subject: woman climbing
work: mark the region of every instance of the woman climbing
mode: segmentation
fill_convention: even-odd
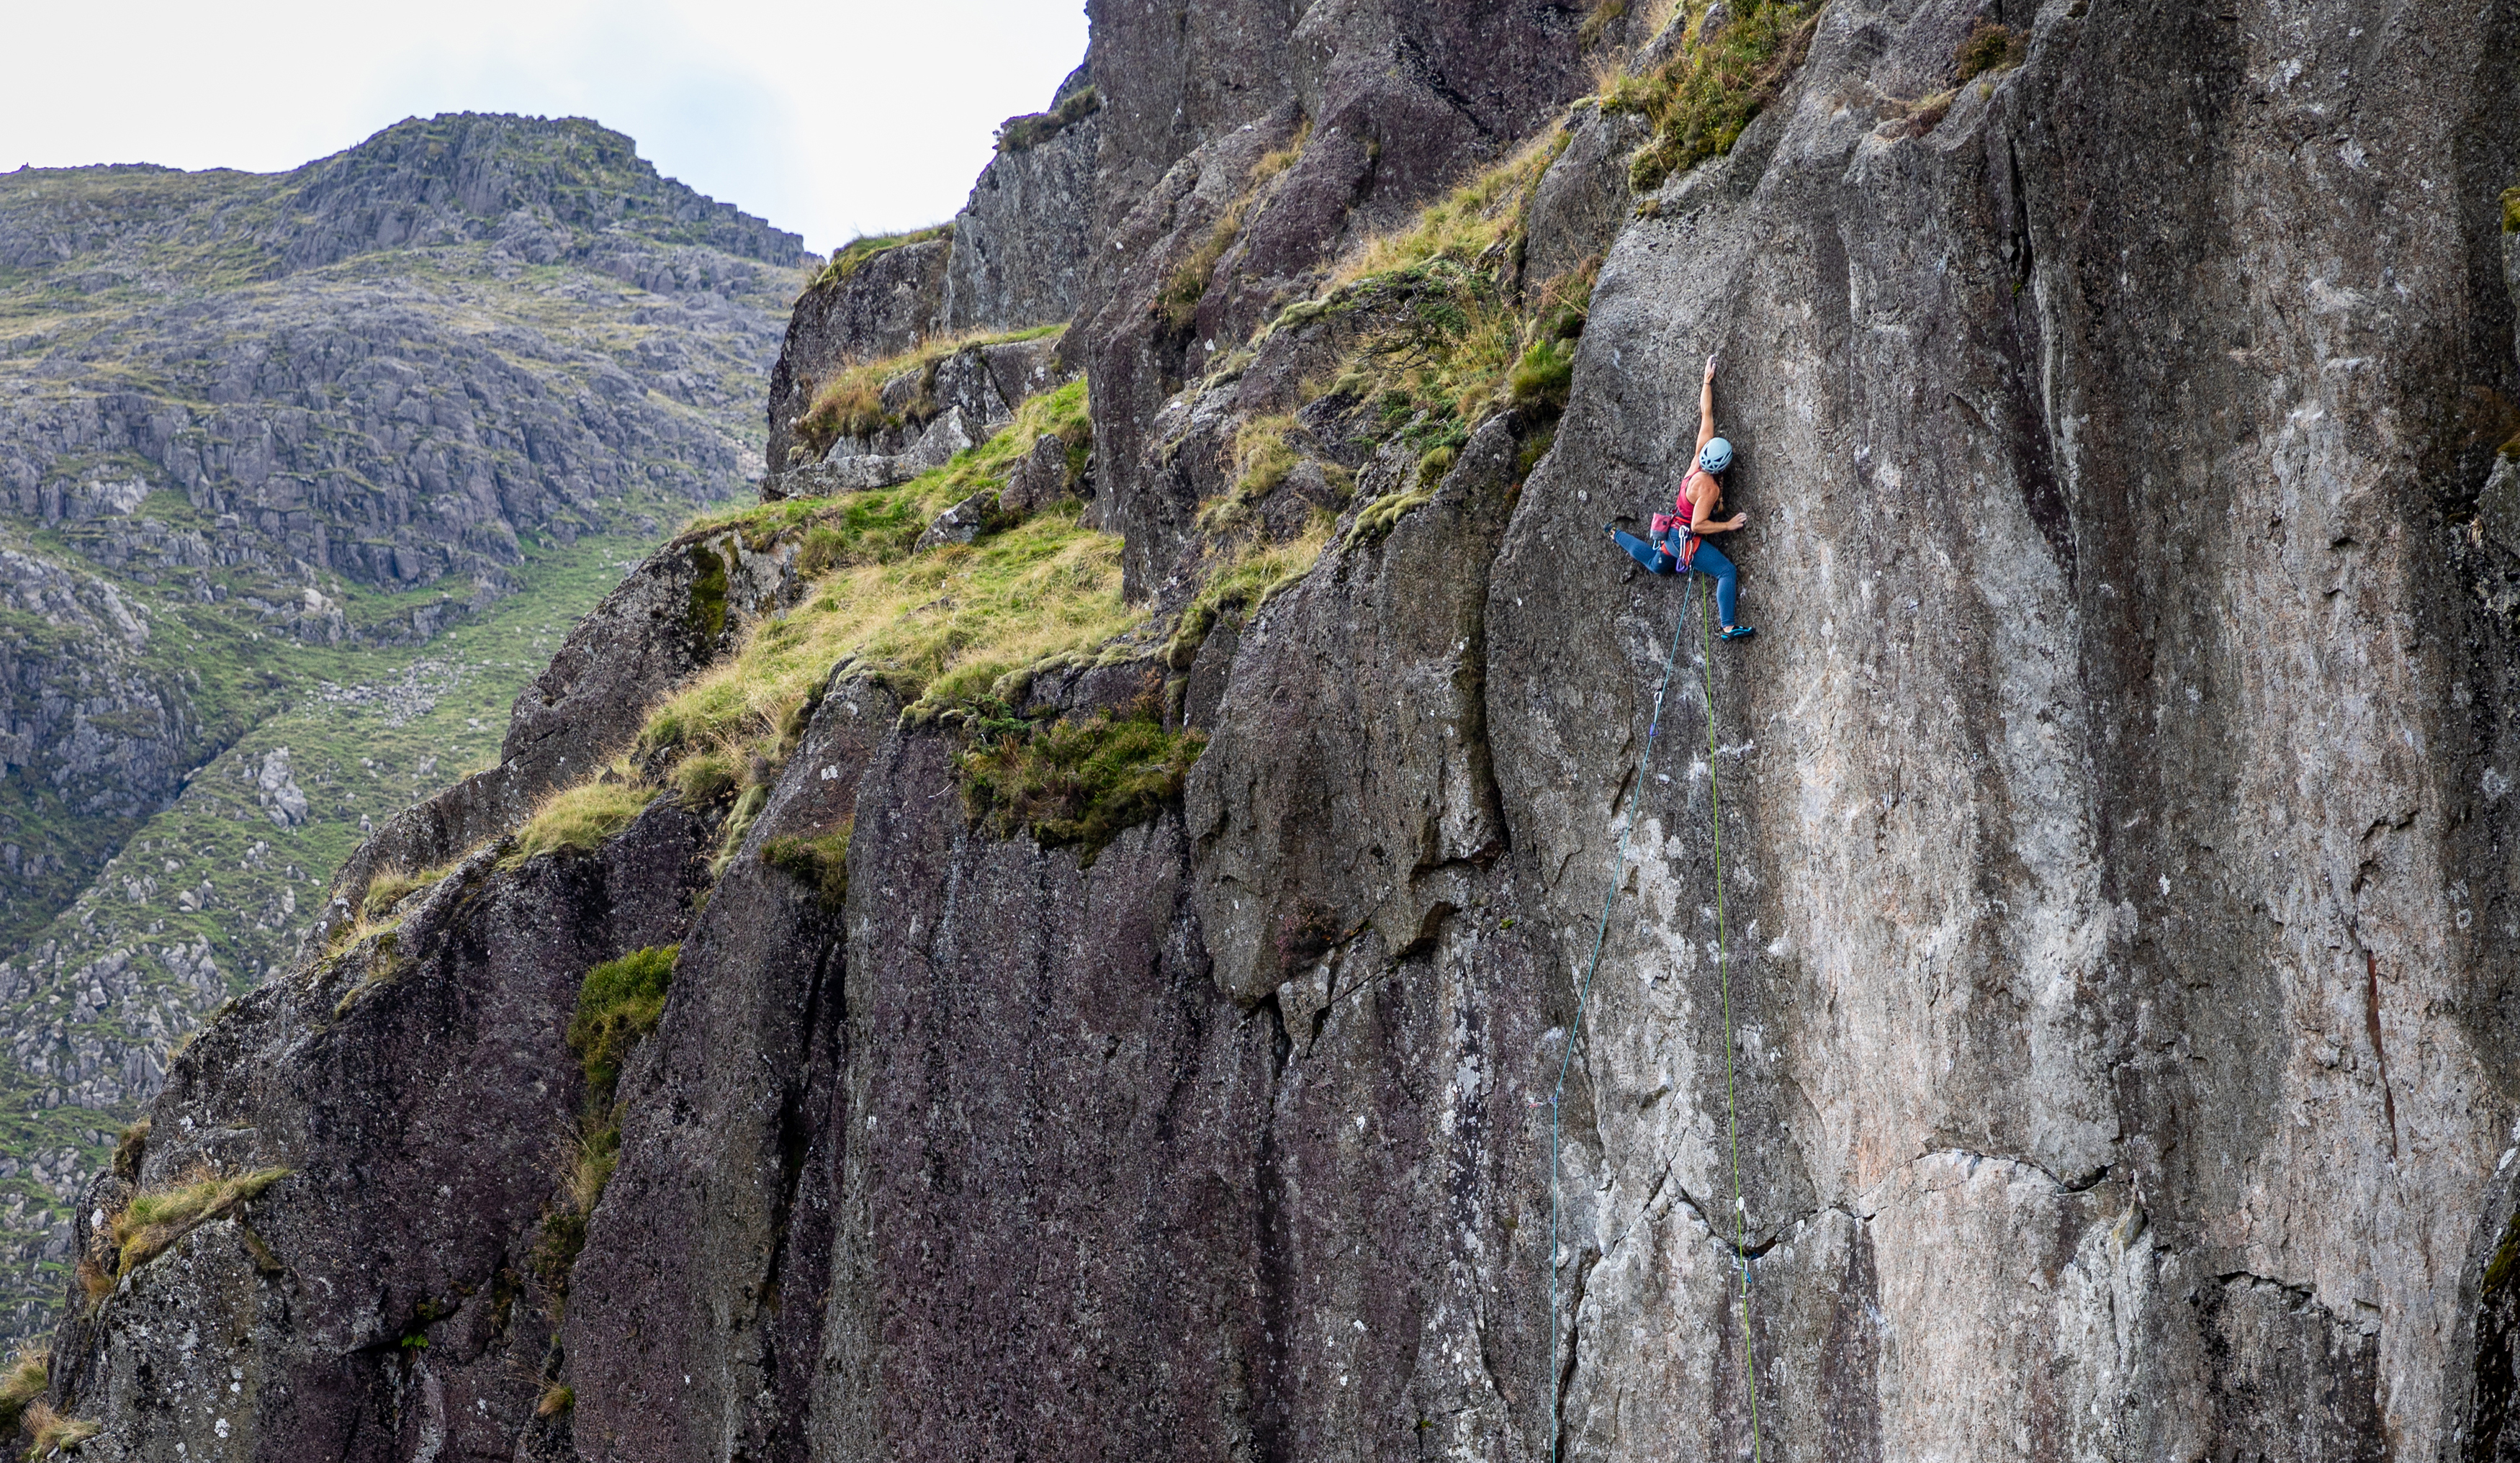
[[[1713,515],[1723,506],[1720,474],[1730,467],[1733,454],[1729,442],[1714,433],[1712,385],[1718,359],[1708,358],[1700,399],[1701,420],[1694,462],[1684,477],[1675,502],[1675,514],[1654,513],[1649,526],[1650,542],[1603,524],[1624,550],[1650,573],[1696,572],[1715,581],[1718,616],[1725,640],[1746,639],[1756,633],[1752,627],[1736,624],[1737,569],[1725,554],[1704,540],[1711,535],[1740,529],[1747,515],[1738,513],[1723,521]]]

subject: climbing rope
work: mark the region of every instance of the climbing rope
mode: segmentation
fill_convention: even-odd
[[[1740,1316],[1754,1458],[1754,1463],[1763,1463],[1755,1366],[1750,1328],[1750,1263],[1734,1086],[1734,1043],[1730,990],[1729,949],[1725,923],[1725,883],[1722,857],[1719,779],[1716,775],[1718,748],[1713,705],[1711,634],[1703,604],[1699,605],[1702,687],[1709,751],[1708,767],[1717,931],[1716,955],[1723,998],[1728,1130],[1736,1225],[1736,1255],[1740,1275]]]
[[[1547,1099],[1552,1112],[1550,1244],[1547,1254],[1550,1283],[1550,1351],[1545,1392],[1549,1398],[1550,1424],[1547,1463],[1557,1463],[1561,1420],[1559,1410],[1558,1240],[1561,1219],[1561,1162],[1562,1097],[1592,987],[1604,949],[1608,917],[1624,879],[1628,848],[1646,783],[1660,718],[1692,604],[1696,606],[1700,623],[1702,687],[1709,742],[1710,812],[1713,817],[1717,927],[1716,957],[1723,988],[1728,1120],[1736,1222],[1736,1256],[1740,1264],[1745,1376],[1750,1378],[1750,1415],[1755,1463],[1763,1463],[1749,1328],[1749,1264],[1734,1094],[1732,1036],[1720,833],[1720,801],[1716,801],[1715,758],[1717,754],[1711,673],[1711,639],[1697,593],[1697,576],[1683,571],[1688,582],[1654,699],[1647,733],[1614,859],[1613,876],[1604,901],[1554,1086]]]

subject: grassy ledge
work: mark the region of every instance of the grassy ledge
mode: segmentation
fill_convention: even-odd
[[[659,1021],[679,947],[645,949],[592,968],[582,982],[575,1012],[564,1036],[568,1046],[579,1058],[588,1092],[608,1102],[629,1053]]]
[[[1319,520],[1298,538],[1278,544],[1249,544],[1222,554],[1207,568],[1200,589],[1183,610],[1164,653],[1164,662],[1174,670],[1187,671],[1218,619],[1228,612],[1256,613],[1274,597],[1301,580],[1314,566],[1330,541],[1332,523]]]
[[[1985,73],[2018,67],[2026,58],[2029,33],[1981,18],[1957,49],[1955,55],[1955,70],[1958,80],[1967,81]]]
[[[1120,541],[1083,526],[1072,499],[967,544],[913,553],[920,531],[948,507],[999,485],[1046,434],[1067,442],[1072,455],[1087,441],[1085,385],[1080,380],[1027,400],[1009,430],[898,488],[770,506],[742,520],[715,520],[753,531],[769,524],[806,528],[800,567],[821,574],[797,607],[753,626],[738,648],[652,712],[633,754],[646,765],[660,766],[687,796],[723,794],[734,780],[776,772],[802,727],[801,717],[834,666],[848,661],[886,685],[921,718],[977,703],[999,691],[1000,683],[1053,657],[1088,655],[1145,622],[1120,597]]]
[[[231,1214],[293,1172],[284,1167],[270,1167],[227,1177],[204,1174],[181,1183],[137,1194],[110,1221],[110,1230],[116,1257],[114,1278],[119,1279],[151,1261],[200,1225]]]
[[[636,819],[655,796],[627,766],[617,763],[591,781],[564,788],[548,796],[518,830],[515,850],[500,862],[503,867],[514,867],[538,855],[565,851],[591,853]]]

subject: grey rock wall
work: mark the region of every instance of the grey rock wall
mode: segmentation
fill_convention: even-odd
[[[1911,138],[1879,103],[1933,87],[1960,9],[1830,6],[1796,89],[1719,164],[1670,184],[1611,251],[1579,360],[1574,409],[1508,534],[1491,592],[1496,764],[1515,840],[1551,869],[1547,923],[1571,932],[1595,917],[1640,685],[1653,674],[1679,596],[1603,571],[1598,522],[1665,495],[1688,444],[1699,361],[1723,353],[1718,417],[1743,453],[1729,488],[1755,527],[1735,540],[1759,641],[1713,653],[1714,731],[1686,714],[1639,818],[1634,913],[1617,916],[1586,1032],[1591,1111],[1569,1136],[1582,1208],[1559,1264],[1580,1297],[1566,1404],[1576,1449],[1628,1454],[1693,1445],[1744,1419],[1738,1370],[1708,1358],[1728,1331],[1731,1162],[1708,773],[1722,791],[1737,1102],[1765,1416],[1788,1451],[1819,1449],[1844,1388],[1884,1456],[1985,1456],[2009,1435],[2055,1455],[2446,1456],[2463,1432],[2462,1275],[2495,1235],[2486,1180],[2510,1138],[2509,1037],[2492,1016],[2511,956],[2498,773],[2509,629],[2465,594],[2445,522],[2484,468],[2446,415],[2452,382],[2507,378],[2509,297],[2487,269],[2488,200],[2516,163],[2508,122],[2482,123],[2512,43],[2507,18],[2378,15],[2350,6],[2040,9],[2027,66],[1959,91],[1947,119]],[[1989,1375],[2046,1380],[1990,1395]]]
[[[1037,144],[1017,149],[1005,146],[983,170],[954,224],[941,321],[943,332],[997,331],[1067,321],[1078,308],[1090,260],[1096,169],[1102,132],[1100,110]],[[1093,85],[1087,66],[1081,66],[1063,82],[1053,102],[1054,110]]]

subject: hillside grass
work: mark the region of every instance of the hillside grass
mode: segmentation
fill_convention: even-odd
[[[975,705],[1000,691],[1000,682],[1054,658],[1089,655],[1146,622],[1121,597],[1120,541],[1079,523],[1080,505],[1070,499],[974,543],[913,553],[920,532],[948,507],[1003,481],[1045,434],[1073,442],[1087,421],[1085,384],[1080,380],[1027,400],[1010,428],[948,465],[893,489],[788,504],[707,521],[749,533],[805,528],[804,549],[822,573],[799,605],[752,626],[736,652],[704,672],[652,712],[641,733],[636,755],[689,794],[721,795],[734,770],[782,763],[802,713],[836,665],[846,662],[887,686],[919,717]]]

